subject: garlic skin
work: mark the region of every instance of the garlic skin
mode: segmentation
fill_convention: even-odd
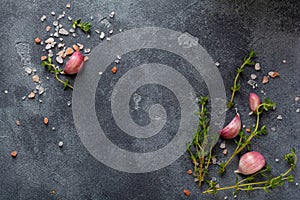
[[[250,151],[252,152],[248,152],[241,157],[239,163],[238,168],[235,172],[235,173],[239,173],[245,175],[249,175],[254,173],[260,170],[265,166],[266,162],[264,157],[263,156],[263,155],[256,151]]]
[[[251,111],[249,114],[250,115],[258,111],[257,110],[257,109],[260,104],[260,99],[258,95],[254,93],[250,93],[248,98],[249,102],[249,106]]]
[[[229,124],[220,131],[220,136],[225,139],[231,139],[237,136],[239,132],[239,131],[241,128],[241,122],[240,115],[237,113],[236,115]]]
[[[64,73],[67,74],[77,74],[82,68],[84,64],[84,58],[82,54],[78,51],[77,51],[73,53],[66,65],[64,69]]]

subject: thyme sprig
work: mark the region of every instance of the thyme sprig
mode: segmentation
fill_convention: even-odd
[[[244,61],[242,65],[238,68],[237,67],[237,72],[234,81],[233,86],[231,88],[232,93],[231,96],[230,101],[227,102],[227,104],[228,108],[232,108],[234,105],[234,101],[235,93],[240,90],[240,84],[238,84],[238,79],[240,75],[243,71],[245,66],[250,66],[254,65],[254,64],[253,60],[255,56],[255,52],[252,50],[251,49],[248,56],[244,58]]]
[[[45,67],[47,67],[48,71],[53,74],[55,75],[56,80],[64,85],[64,89],[66,89],[68,87],[72,89],[73,89],[73,86],[69,84],[69,80],[67,78],[65,81],[61,79],[60,80],[59,74],[62,74],[60,73],[64,71],[61,69],[57,69],[55,65],[54,65],[51,57],[48,57],[47,60],[43,61],[42,61],[41,65]]]
[[[74,21],[72,25],[72,26],[75,30],[77,27],[81,29],[83,32],[88,33],[90,32],[91,27],[91,23],[87,22],[82,22],[81,19],[78,19]]]
[[[187,151],[189,152],[190,156],[191,159],[194,166],[194,177],[198,179],[199,183],[199,187],[200,186],[204,180],[205,175],[208,174],[208,168],[211,163],[212,155],[212,151],[213,145],[209,145],[209,141],[207,133],[208,133],[209,127],[209,121],[207,117],[208,115],[207,108],[206,108],[208,101],[208,97],[200,97],[199,103],[200,105],[199,121],[198,128],[194,135],[193,141],[187,145]],[[207,148],[209,149],[208,151],[207,153]]]
[[[266,176],[265,172],[271,172],[271,168],[269,165],[265,168],[256,173],[245,178],[239,181],[237,177],[235,185],[222,187],[215,187],[218,185],[217,182],[210,181],[208,182],[209,186],[209,188],[202,193],[205,194],[213,194],[218,192],[219,191],[234,189],[236,194],[239,191],[263,190],[266,192],[270,192],[270,189],[273,189],[284,185],[284,182],[288,181],[289,182],[293,182],[294,180],[293,176],[289,173],[296,168],[297,158],[294,149],[291,149],[289,153],[284,156],[284,158],[287,162],[290,167],[286,172],[275,177],[271,176],[273,175]],[[259,175],[266,177],[266,180],[260,181],[255,182],[254,179]]]
[[[237,155],[245,148],[249,145],[251,140],[256,136],[264,135],[268,133],[267,132],[266,125],[261,126],[259,130],[260,117],[263,112],[275,108],[276,104],[273,102],[268,98],[266,98],[263,103],[260,104],[257,109],[256,116],[256,124],[253,131],[252,129],[249,135],[245,135],[244,131],[242,129],[239,133],[239,141],[236,141],[237,146],[235,150],[231,156],[225,163],[221,163],[219,166],[219,173],[223,173],[224,172],[227,165],[231,162],[233,158]]]

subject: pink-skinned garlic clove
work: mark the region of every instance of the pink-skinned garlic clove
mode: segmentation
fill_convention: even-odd
[[[237,136],[241,128],[241,122],[240,115],[237,113],[230,123],[220,131],[220,136],[225,139],[231,139]]]
[[[239,173],[245,175],[249,175],[257,172],[262,169],[265,165],[266,163],[265,159],[263,155],[256,151],[252,151],[244,154],[240,159],[239,163],[238,168],[235,172],[235,173]]]

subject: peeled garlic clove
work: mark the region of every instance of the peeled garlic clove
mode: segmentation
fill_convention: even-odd
[[[220,131],[220,136],[225,139],[231,139],[237,136],[239,132],[239,131],[241,128],[241,122],[240,115],[237,113],[236,115],[229,124]]]
[[[265,159],[263,156],[263,155],[256,151],[252,151],[243,155],[240,159],[239,163],[238,168],[235,172],[236,173],[238,173],[246,175],[252,174],[262,169],[265,165],[266,164]]]
[[[64,69],[64,73],[67,74],[75,74],[79,72],[83,66],[84,64],[84,58],[80,52],[78,51],[77,51],[73,53],[66,65]]]
[[[260,104],[260,99],[258,95],[254,93],[250,93],[248,99],[249,100],[249,104],[251,112],[249,113],[250,115],[255,112],[257,112],[258,107]]]

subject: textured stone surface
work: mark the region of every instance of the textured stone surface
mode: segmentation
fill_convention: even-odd
[[[247,106],[248,92],[255,91],[262,97],[259,90],[264,90],[267,96],[278,103],[276,111],[262,116],[262,121],[268,125],[269,134],[253,141],[252,148],[261,152],[272,167],[274,174],[279,174],[287,168],[282,157],[293,146],[298,153],[300,149],[299,130],[300,132],[299,114],[295,110],[300,107],[299,102],[294,102],[294,98],[300,95],[299,82],[300,61],[299,57],[300,47],[300,17],[299,13],[300,5],[298,1],[192,1],[162,1],[158,0],[148,1],[71,1],[71,9],[66,9],[66,2],[58,1],[18,1],[2,0],[0,41],[2,49],[0,56],[0,175],[0,199],[186,199],[183,193],[183,189],[189,189],[191,193],[190,199],[222,199],[226,196],[233,200],[232,191],[221,192],[213,196],[204,196],[191,177],[185,172],[192,167],[186,154],[169,166],[154,172],[143,174],[130,174],[111,169],[94,159],[85,148],[77,135],[72,116],[72,110],[66,103],[72,99],[72,90],[62,90],[62,86],[45,70],[40,65],[41,47],[34,43],[34,38],[39,37],[44,40],[50,37],[45,30],[64,9],[67,15],[62,21],[67,25],[69,15],[74,19],[79,18],[99,25],[99,16],[108,16],[112,10],[117,14],[111,20],[114,33],[121,29],[125,30],[147,26],[156,26],[189,33],[199,38],[199,43],[205,48],[215,61],[220,63],[219,69],[226,88],[230,88],[234,75],[235,68],[239,65],[249,49],[254,49],[258,56],[257,60],[261,65],[260,73],[247,67],[241,79],[242,92],[237,95],[236,99],[244,124],[249,127],[254,121],[247,116],[249,110]],[[299,199],[299,187],[291,183],[268,194],[261,191],[246,193],[239,193],[237,199]],[[22,100],[22,96],[27,96],[36,86],[24,70],[25,67],[35,67],[46,90],[42,95],[30,100]],[[168,92],[158,98],[160,87],[151,86],[150,88],[141,88],[139,92],[150,97],[139,105],[144,109],[157,101],[163,101],[167,99]],[[251,73],[256,73],[258,81],[271,70],[280,72],[280,78],[270,79],[268,84],[260,84],[256,90],[247,84]],[[166,57],[153,53],[154,59],[146,50],[141,55],[133,53],[124,59],[124,65],[134,64],[146,59],[155,61]],[[84,43],[85,47],[92,49],[100,43],[99,36],[93,31],[90,39],[78,30],[76,42]],[[145,151],[143,143],[137,144],[128,139],[118,138],[113,133],[110,138],[123,147],[135,151]],[[222,177],[216,176],[221,185],[234,184],[235,176],[232,171],[236,169],[238,160],[236,158],[229,167],[226,174]],[[163,138],[160,144],[154,147],[155,141],[150,142],[149,150],[162,146],[172,138],[172,130],[176,126],[170,126],[170,134]],[[148,116],[143,113],[132,113],[138,125],[147,124]],[[233,142],[225,142],[229,155],[234,150]],[[73,44],[73,38],[64,36],[67,47]],[[220,160],[227,159],[218,148],[219,143],[216,147]],[[14,150],[18,151],[18,158],[12,158],[9,153]],[[43,123],[43,117],[49,117],[49,123],[46,127]],[[206,89],[202,82],[199,93],[205,93]],[[164,63],[176,63],[173,57],[168,59]],[[231,118],[234,112],[228,112],[227,123]],[[299,165],[293,176],[299,177]],[[59,140],[64,142],[63,148],[58,147]],[[46,20],[41,23],[40,18],[47,14]],[[170,106],[170,112],[177,112],[175,108]],[[279,114],[284,118],[280,121],[276,119]],[[20,127],[15,124],[16,120],[20,120]],[[131,101],[130,106],[134,109],[135,103]],[[216,167],[212,167],[212,173],[216,173]],[[57,16],[50,16],[53,10]],[[271,127],[277,128],[275,132],[271,131]],[[280,158],[279,163],[275,162],[275,158]],[[53,189],[57,194],[50,194]],[[98,114],[102,111],[96,107]],[[39,103],[39,99],[43,99],[43,103]],[[172,123],[177,123],[176,117]],[[48,81],[45,76],[51,77]],[[76,78],[71,76],[72,81]],[[300,181],[297,177],[296,182]]]

